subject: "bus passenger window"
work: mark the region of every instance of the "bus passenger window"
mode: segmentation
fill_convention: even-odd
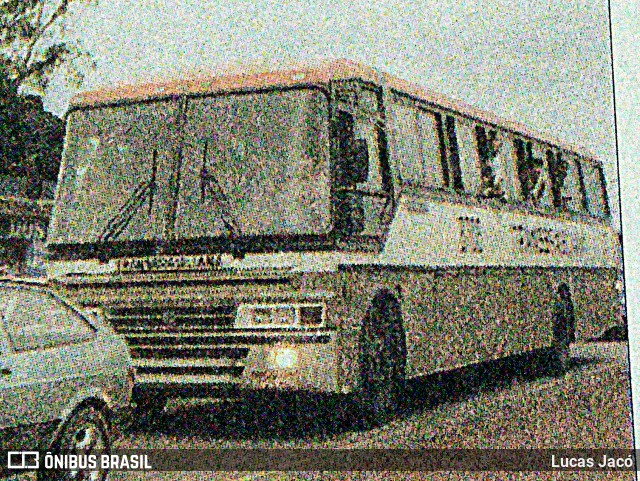
[[[489,130],[478,124],[475,129],[475,134],[478,157],[480,164],[480,186],[479,193],[481,197],[505,199],[505,195],[503,181],[498,175],[496,162],[500,148],[497,138],[497,130]]]
[[[337,142],[337,152],[333,176],[333,180],[336,191],[336,199],[335,210],[337,231],[345,235],[354,235],[363,229],[363,209],[359,198],[354,196],[348,191],[353,190],[360,179],[358,178],[362,173],[354,172],[353,159],[353,153],[356,146],[354,116],[344,111],[338,111],[333,127],[334,137]]]
[[[450,179],[450,183],[456,191],[462,192],[464,191],[461,174],[459,152],[455,128],[455,119],[451,116],[447,116],[446,122],[448,143],[449,147],[449,165],[451,178]]]
[[[358,188],[370,191],[378,191],[382,190],[382,174],[380,170],[380,160],[379,132],[372,123],[356,123],[356,137],[352,157],[352,165],[353,177],[356,182]]]
[[[599,202],[601,207],[601,211],[604,217],[610,217],[611,213],[610,208],[607,192],[606,186],[606,182],[603,169],[601,165],[595,165],[595,173],[596,181],[599,193]]]
[[[389,206],[391,183],[383,165],[385,148],[384,133],[367,111],[360,110],[357,116],[341,110],[337,112],[333,130],[337,145],[334,173],[334,190],[335,228],[339,236],[366,235],[379,235],[382,231]]]
[[[366,188],[381,190],[382,182],[378,159],[379,157],[378,134],[373,125],[368,125],[356,123],[353,116],[349,113],[339,110],[336,122],[335,130],[338,143],[338,153],[335,172],[335,183],[340,188],[362,188],[361,184],[366,184]]]
[[[351,164],[350,160],[352,147],[355,142],[355,123],[352,115],[343,111],[339,111],[335,123],[335,135],[338,145],[338,153],[336,161],[335,174],[334,172],[336,185],[344,188],[353,187],[355,184],[352,173],[350,172]]]
[[[535,152],[533,142],[529,141],[526,142],[520,139],[516,139],[515,143],[517,159],[517,167],[518,177],[520,184],[522,200],[536,206],[550,206],[549,197],[548,178],[544,164],[544,157]]]
[[[584,193],[584,181],[580,164],[576,155],[569,152],[564,152],[562,158],[566,165],[566,174],[564,182],[561,186],[560,197],[560,209],[564,211],[576,213],[582,213],[586,211]]]
[[[563,210],[567,210],[566,203],[563,198],[562,193],[568,172],[568,164],[560,152],[555,152],[549,148],[546,153],[551,182],[551,190],[553,206]]]
[[[393,133],[394,131],[393,141],[395,145],[393,152],[394,161],[399,168],[401,179],[405,184],[418,186],[423,185],[423,175],[422,170],[420,137],[419,126],[417,120],[418,110],[394,102],[390,110],[394,125]]]
[[[421,186],[429,188],[439,188],[443,185],[439,151],[439,145],[437,129],[433,112],[399,102],[391,103],[390,114],[394,128],[393,142],[395,146],[392,152],[395,164],[399,167],[401,179],[406,185]]]
[[[606,218],[610,216],[610,210],[606,193],[606,187],[602,167],[594,162],[582,161],[582,167],[588,211],[593,217]]]
[[[440,148],[440,155],[442,170],[444,187],[453,189],[458,192],[464,192],[464,187],[462,181],[462,175],[460,165],[460,159],[456,133],[455,126],[455,118],[447,115],[443,126],[442,115],[436,112],[435,116],[438,133]]]

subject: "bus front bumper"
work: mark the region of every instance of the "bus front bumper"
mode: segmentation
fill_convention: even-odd
[[[136,358],[134,349],[134,364],[136,368],[136,383],[139,388],[159,388],[186,389],[189,385],[198,386],[202,388],[229,387],[254,390],[266,389],[289,390],[303,390],[315,392],[337,392],[339,388],[336,349],[337,336],[335,331],[324,330],[320,332],[244,333],[240,336],[229,336],[210,339],[211,345],[201,348],[200,355],[186,358],[169,357],[159,358]]]

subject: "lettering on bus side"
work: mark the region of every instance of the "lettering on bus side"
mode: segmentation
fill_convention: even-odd
[[[560,255],[565,256],[574,253],[577,249],[577,243],[574,236],[564,231],[548,228],[539,227],[533,228],[521,225],[513,225],[512,229],[515,235],[515,242],[517,250],[534,254]]]
[[[483,253],[483,236],[482,227],[480,223],[480,219],[476,217],[460,216],[458,220],[460,236],[459,239],[459,253]]]

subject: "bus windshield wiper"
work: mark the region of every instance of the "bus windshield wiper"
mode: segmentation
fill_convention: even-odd
[[[157,150],[154,149],[152,159],[152,168],[151,177],[148,181],[138,184],[127,200],[120,208],[116,214],[110,219],[101,233],[100,238],[101,241],[112,241],[117,239],[128,226],[135,215],[148,200],[149,215],[150,217],[152,209],[156,187],[157,161]]]
[[[204,202],[208,194],[220,212],[220,218],[228,233],[231,238],[237,238],[240,228],[230,206],[228,197],[222,188],[216,176],[207,167],[208,141],[204,142],[203,164],[201,172],[201,201]]]

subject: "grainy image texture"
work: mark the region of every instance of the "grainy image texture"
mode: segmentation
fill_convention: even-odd
[[[134,2],[121,13],[118,2],[91,4],[70,31],[82,38],[97,67],[86,88],[66,105],[60,79],[50,81],[48,106],[64,105],[66,134],[54,200],[10,199],[32,215],[7,214],[4,239],[21,253],[6,257],[8,272],[41,274],[40,281],[5,281],[0,346],[3,373],[0,398],[17,404],[11,370],[30,355],[57,360],[77,356],[70,346],[93,350],[102,374],[85,373],[73,397],[66,384],[49,381],[34,399],[53,407],[51,396],[74,409],[50,414],[37,446],[52,449],[247,449],[277,448],[285,466],[287,450],[309,449],[310,456],[328,457],[333,449],[477,449],[476,455],[499,449],[575,449],[631,449],[633,445],[626,316],[623,307],[623,290],[606,3],[543,3],[487,2],[396,2],[276,5],[270,2],[224,5],[213,2]],[[327,465],[319,472],[264,471],[199,471],[185,472],[110,472],[109,479],[633,479],[633,472],[551,471],[551,456],[539,472],[475,471],[471,457],[468,471],[367,471],[367,465],[340,472]],[[25,290],[61,303],[75,325],[51,310],[48,317],[23,299]],[[21,424],[38,425],[37,408]]]

